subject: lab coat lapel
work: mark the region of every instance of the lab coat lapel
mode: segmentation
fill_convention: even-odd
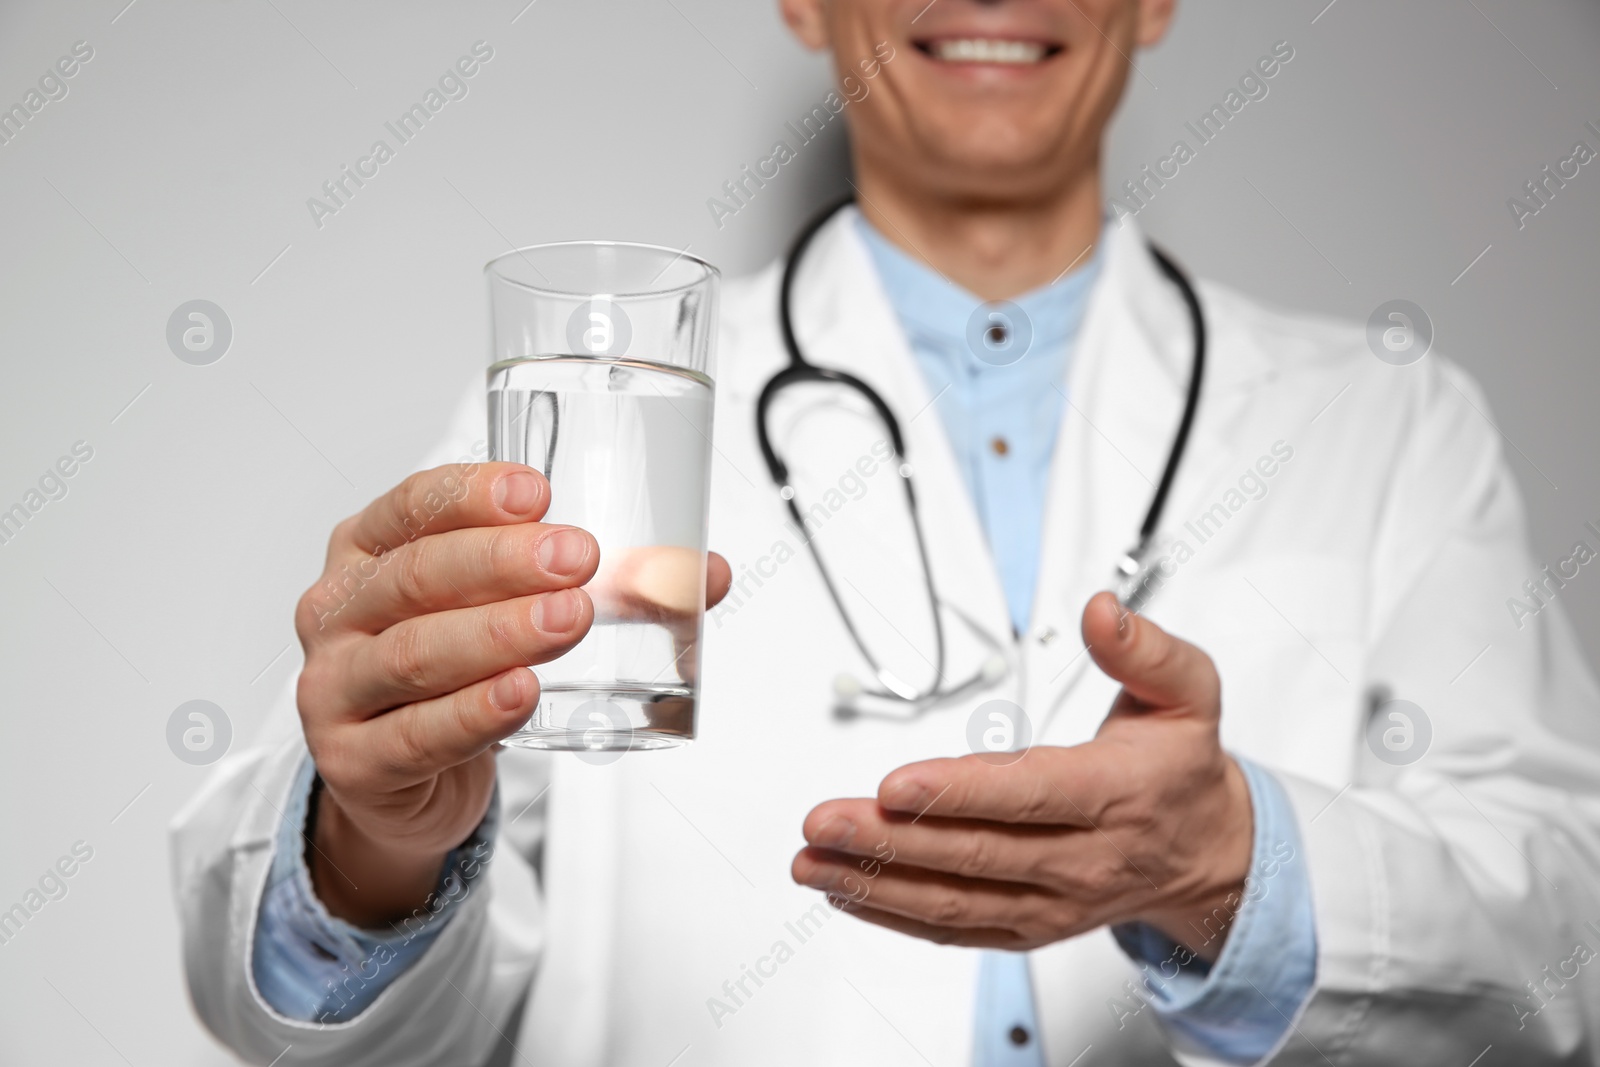
[[[898,419],[905,442],[935,584],[941,600],[976,622],[1003,644],[1011,629],[1002,586],[973,503],[927,385],[858,231],[855,208],[845,209],[818,234],[797,279],[794,296],[796,329],[801,346],[811,363],[850,371],[878,391]],[[947,669],[952,676],[975,666],[955,658]],[[958,639],[961,627],[946,617],[947,635]]]
[[[1033,621],[1023,646],[1030,665],[1026,700],[1041,741],[1066,745],[1088,739],[1106,710],[1107,688],[1085,654],[1080,634],[1082,607],[1095,592],[1108,587],[1114,562],[1133,544],[1162,472],[1180,415],[1189,370],[1191,335],[1181,297],[1159,276],[1139,230],[1130,224],[1108,232],[1102,274],[1088,307],[1068,376],[1066,403],[1052,468]],[[1060,704],[1070,692],[1094,705],[1092,715],[1061,714]]]
[[[1141,229],[1129,221],[1108,233],[1102,279],[1091,299],[1069,375],[1066,409],[1053,463],[1034,620],[1023,646],[1029,663],[1027,701],[1043,742],[1072,745],[1092,736],[1116,688],[1089,663],[1080,635],[1082,607],[1097,591],[1110,587],[1114,563],[1134,544],[1170,454],[1191,375],[1194,339],[1187,308],[1177,288],[1158,270]],[[1157,534],[1177,525],[1222,469],[1233,463],[1244,410],[1258,386],[1272,377],[1267,353],[1220,334],[1206,296],[1201,296],[1208,326],[1208,355],[1199,411]],[[1069,697],[1075,710],[1062,710]]]

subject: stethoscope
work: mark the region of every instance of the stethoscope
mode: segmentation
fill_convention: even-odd
[[[882,688],[872,689],[847,673],[835,679],[836,710],[843,716],[875,713],[906,719],[1005,677],[1007,666],[1000,645],[972,619],[952,607],[955,616],[992,649],[975,674],[956,684],[944,683],[946,644],[943,620],[912,483],[912,469],[899,423],[881,396],[860,378],[842,370],[814,365],[805,358],[795,334],[792,315],[792,290],[804,253],[819,230],[855,198],[848,197],[818,213],[797,235],[786,257],[779,295],[779,323],[789,362],[765,383],[756,406],[757,435],[762,456],[797,529],[805,529],[788,465],[773,447],[768,428],[769,411],[776,396],[786,387],[804,383],[830,383],[848,389],[866,402],[886,428],[893,457],[892,468],[900,479],[909,511],[932,619],[935,644],[934,681],[920,688],[889,671],[866,645],[812,539],[804,541],[849,636]],[[1147,560],[1195,419],[1203,378],[1206,347],[1206,326],[1198,295],[1182,270],[1152,243],[1148,249],[1161,271],[1178,289],[1188,308],[1194,340],[1191,370],[1184,408],[1161,476],[1135,541],[1115,564],[1111,587],[1123,604],[1136,611],[1150,595],[1156,570]],[[874,705],[888,710],[871,711]]]

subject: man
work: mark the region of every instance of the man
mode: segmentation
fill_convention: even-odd
[[[978,681],[947,706],[909,717],[834,716],[836,674],[867,671],[799,540],[825,537],[898,592],[854,605],[891,623],[926,596],[914,556],[875,553],[846,496],[798,531],[760,474],[753,401],[786,359],[777,327],[777,268],[729,288],[724,301],[713,504],[712,601],[735,589],[708,627],[699,742],[675,754],[630,754],[606,766],[493,749],[534,707],[537,682],[524,667],[556,657],[587,632],[598,547],[585,532],[541,524],[549,487],[530,469],[470,461],[482,410],[474,397],[441,457],[469,460],[419,473],[333,531],[325,576],[302,598],[297,623],[307,656],[296,694],[304,737],[236,758],[178,821],[174,843],[191,991],[206,1025],[251,1062],[366,1064],[847,1064],[1474,1063],[1594,1063],[1600,1004],[1586,966],[1600,949],[1600,794],[1595,687],[1557,603],[1507,624],[1503,599],[1542,579],[1525,546],[1521,506],[1474,385],[1435,357],[1401,368],[1374,359],[1359,329],[1270,312],[1218,286],[1199,287],[1210,339],[1201,405],[1158,534],[1153,595],[1137,614],[1100,589],[1138,529],[1182,413],[1195,340],[1185,305],[1130,222],[1101,217],[1100,144],[1136,49],[1160,39],[1172,0],[783,0],[784,17],[807,47],[831,49],[838,74],[875,81],[847,110],[859,203],[822,228],[795,279],[795,329],[810,360],[856,373],[888,400],[906,433],[935,588],[953,622],[947,682]],[[843,404],[824,433],[785,420],[785,442],[823,485],[879,453]],[[985,301],[1011,301],[1030,343],[1015,361],[988,359]],[[347,566],[378,574],[335,614],[325,599]],[[968,743],[992,723],[1033,745]],[[395,532],[427,500],[429,523],[397,542]]]

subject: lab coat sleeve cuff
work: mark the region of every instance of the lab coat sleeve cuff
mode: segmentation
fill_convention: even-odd
[[[1140,923],[1112,928],[1118,943],[1139,967],[1148,1002],[1173,1039],[1176,1050],[1202,1062],[1241,1065],[1258,1063],[1282,1042],[1316,985],[1317,940],[1308,873],[1295,810],[1282,786],[1270,772],[1247,761],[1238,760],[1248,784],[1254,812],[1253,853],[1249,875],[1221,953],[1211,966],[1157,931]]]
[[[313,761],[307,756],[298,771],[274,845],[274,853],[256,925],[251,974],[264,1001],[283,1016],[304,1022],[333,1023],[352,1020],[421,956],[442,931],[488,862],[499,819],[498,787],[487,814],[470,838],[446,856],[438,886],[421,907],[386,931],[363,930],[331,915],[316,896],[305,859],[305,829],[320,786]]]

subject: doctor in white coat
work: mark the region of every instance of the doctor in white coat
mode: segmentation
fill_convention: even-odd
[[[305,666],[279,717],[281,742],[234,754],[174,825],[174,872],[191,993],[205,1025],[248,1062],[357,1065],[1092,1064],[1583,1064],[1600,1057],[1600,698],[1555,594],[1595,552],[1587,539],[1550,567],[1531,558],[1516,488],[1478,387],[1434,353],[1402,367],[1376,358],[1361,327],[1271,310],[1215,284],[1198,284],[1208,344],[1196,419],[1146,560],[1151,578],[1133,613],[1104,591],[1145,516],[1183,413],[1197,342],[1188,306],[1130,220],[1102,217],[1098,145],[1136,50],[1163,33],[1171,0],[783,0],[784,15],[807,46],[831,49],[840,77],[872,80],[848,108],[858,201],[820,229],[795,272],[793,322],[807,360],[856,374],[884,397],[903,429],[947,638],[946,682],[974,684],[916,714],[839,714],[838,675],[871,678],[805,543],[868,588],[850,606],[867,642],[915,668],[926,576],[889,519],[903,493],[881,429],[850,403],[792,403],[774,418],[775,441],[817,496],[805,528],[792,526],[757,447],[755,399],[789,359],[778,327],[779,266],[726,287],[717,379],[711,582],[697,742],[605,763],[493,748],[525,719],[538,694],[534,671],[588,630],[597,546],[585,532],[542,524],[549,487],[528,468],[483,462],[481,397],[474,387],[435,462],[333,530],[326,571],[299,603]],[[1008,300],[1034,319],[1040,344],[1012,367],[976,359],[939,384],[932,318]],[[1010,372],[1045,375],[1016,410],[964,404]],[[1042,446],[1035,499],[1005,472]]]

